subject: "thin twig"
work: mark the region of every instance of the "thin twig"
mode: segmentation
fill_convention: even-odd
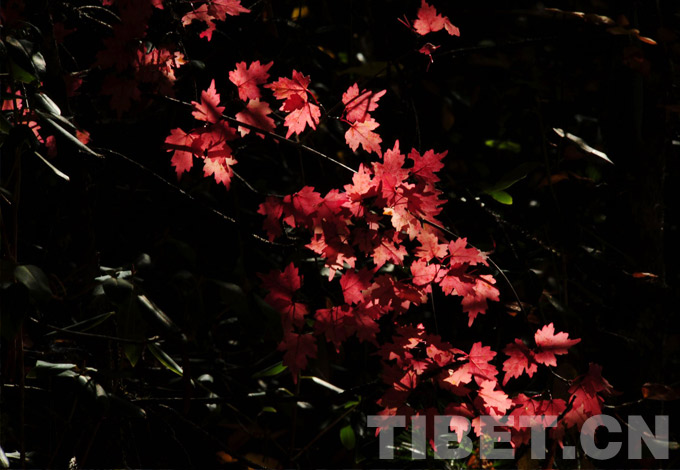
[[[256,194],[263,196],[269,196],[282,198],[286,196],[274,193],[264,193],[260,191],[251,185],[248,181],[235,171],[232,168],[232,172],[235,177],[244,184],[245,187]]]
[[[147,173],[193,202],[203,207],[224,220],[237,225],[239,223],[233,218],[210,206],[202,203],[193,196],[178,186],[170,182],[150,169],[129,157],[116,151],[109,149],[100,149],[101,151],[106,152],[119,157],[132,164]],[[291,245],[276,242],[272,242],[265,238],[252,232],[250,235],[257,240],[266,244],[271,245],[284,247],[288,247]]]
[[[77,11],[85,10],[88,9],[105,12],[116,19],[119,22],[123,21],[120,18],[117,14],[110,10],[106,8],[100,6],[94,5],[84,5],[76,8]]]
[[[140,340],[136,339],[131,339],[99,334],[82,332],[58,327],[48,324],[43,323],[32,317],[31,321],[52,330],[71,335],[89,338],[108,340],[118,342],[136,344],[147,344],[156,341],[160,338],[158,336]]]
[[[555,372],[553,368],[552,367],[548,367],[549,370],[552,374],[554,376],[560,380],[564,382],[568,385],[570,385],[574,382],[573,381],[562,376]]]

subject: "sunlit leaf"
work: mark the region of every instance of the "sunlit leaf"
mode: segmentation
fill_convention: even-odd
[[[595,156],[611,164],[614,164],[605,153],[593,148],[586,143],[583,139],[579,137],[564,131],[563,129],[557,128],[553,128],[554,132],[558,134],[560,137],[565,138],[569,140],[575,144],[582,150],[587,153]]]
[[[513,199],[510,194],[503,190],[496,190],[494,191],[484,191],[489,195],[496,201],[506,205],[512,205]]]
[[[278,375],[285,371],[288,368],[280,362],[277,363],[262,370],[252,375],[253,379],[254,378],[270,377]]]
[[[485,146],[496,149],[501,150],[508,151],[512,153],[519,153],[521,150],[521,144],[511,141],[489,139],[485,141]]]
[[[146,312],[151,314],[154,319],[170,332],[176,334],[181,334],[181,329],[159,308],[149,299],[145,295],[141,294],[137,296],[140,303]]]
[[[149,343],[147,346],[151,353],[169,370],[180,376],[183,376],[183,371],[181,367],[166,353],[160,347],[159,343]]]
[[[34,154],[58,176],[63,179],[67,181],[70,181],[70,177],[64,173],[62,172],[46,159],[39,153],[38,152],[34,152]]]
[[[4,451],[0,445],[0,468],[9,468],[10,464],[8,459]]]
[[[354,448],[356,443],[356,439],[354,431],[351,425],[347,425],[340,429],[340,438],[341,442],[346,449],[350,450]]]

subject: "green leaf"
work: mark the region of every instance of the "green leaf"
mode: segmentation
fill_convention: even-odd
[[[38,360],[33,368],[29,372],[26,377],[29,378],[36,378],[40,376],[44,376],[49,375],[57,376],[66,371],[72,371],[76,368],[76,364],[66,363],[51,363],[46,361]]]
[[[4,451],[0,445],[0,468],[1,468],[5,469],[10,467],[10,464],[8,459]]]
[[[102,323],[115,314],[115,312],[107,312],[71,325],[62,328],[65,330],[68,330],[85,332],[97,326]],[[54,331],[46,334],[45,336],[49,336],[57,334],[59,332]]]
[[[162,325],[167,330],[171,333],[178,335],[181,335],[181,329],[158,307],[149,299],[145,295],[141,294],[137,296],[137,297],[140,304],[146,312],[150,314],[152,318]]]
[[[342,444],[346,449],[351,450],[355,447],[356,441],[355,434],[353,429],[351,425],[348,425],[340,429],[340,439]]]
[[[141,357],[143,349],[142,345],[138,344],[126,343],[122,347],[126,357],[130,363],[132,367],[135,367]]]
[[[38,92],[33,95],[33,103],[52,115],[61,116],[61,111],[57,104],[47,95],[41,92]]]
[[[521,144],[511,141],[489,139],[484,142],[485,146],[496,149],[501,150],[508,151],[512,153],[521,153]]]
[[[360,396],[358,400],[350,400],[343,404],[342,406],[344,409],[348,409],[359,405],[361,401],[361,397]]]
[[[52,294],[47,277],[43,271],[39,267],[32,265],[19,265],[14,270],[14,276],[17,282],[25,286],[36,300],[43,300],[52,297]]]
[[[510,194],[503,190],[498,190],[494,191],[484,191],[494,199],[499,202],[506,205],[512,205],[513,199]]]
[[[268,406],[266,406],[261,409],[262,412],[277,413],[277,411],[274,407]]]
[[[283,366],[282,362],[279,362],[262,370],[252,375],[252,378],[272,377],[278,375],[287,370],[287,366]]]
[[[46,64],[41,52],[34,52],[35,46],[36,45],[25,39],[17,39],[11,36],[5,36],[5,43],[9,57],[10,70],[12,78],[21,82],[29,84],[33,83],[39,80],[38,74],[44,74],[46,70]]]
[[[161,349],[159,343],[151,343],[147,345],[152,354],[169,370],[180,376],[183,376],[183,371],[181,367],[166,353]]]
[[[52,163],[47,160],[39,153],[34,151],[33,153],[59,177],[67,181],[70,181],[70,177],[55,167]]]

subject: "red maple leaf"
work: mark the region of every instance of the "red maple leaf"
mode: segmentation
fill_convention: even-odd
[[[364,217],[365,208],[362,203],[364,200],[377,195],[377,185],[373,180],[371,170],[361,163],[358,172],[353,175],[352,184],[344,185],[347,200],[344,204],[355,217]]]
[[[382,153],[380,148],[381,138],[377,133],[373,132],[379,125],[373,118],[369,118],[361,122],[358,121],[351,124],[345,135],[346,142],[353,151],[356,151],[360,144],[367,152],[375,152],[380,156]]]
[[[363,90],[360,92],[357,84],[355,83],[343,94],[342,101],[345,106],[345,119],[351,123],[356,122],[361,122],[370,117],[369,113],[377,108],[377,102],[386,92],[386,90],[375,92]]]
[[[439,243],[439,237],[434,233],[426,231],[423,231],[418,234],[418,240],[422,246],[417,247],[415,251],[416,256],[430,262],[431,258],[436,258],[440,259],[446,256],[447,252],[447,245]]]
[[[262,64],[258,61],[254,61],[248,67],[245,61],[236,64],[236,69],[229,72],[229,80],[238,87],[238,93],[241,100],[246,101],[250,99],[259,99],[261,95],[258,85],[266,83],[269,77],[268,71],[273,64],[273,60],[267,64]]]
[[[613,388],[606,379],[601,376],[602,367],[594,363],[590,363],[588,373],[583,376],[568,389],[573,398],[572,406],[571,410],[566,413],[564,419],[568,426],[577,426],[579,431],[587,418],[601,414],[601,404],[605,401],[599,394],[613,394]]]
[[[218,184],[224,184],[229,190],[231,178],[233,174],[231,168],[237,161],[231,157],[206,157],[204,160],[204,176],[207,177],[213,175]]]
[[[195,119],[212,123],[217,123],[221,120],[221,116],[225,108],[219,105],[220,97],[215,88],[215,80],[213,79],[208,89],[201,92],[201,103],[193,101],[192,102],[194,109],[192,113]]]
[[[275,98],[285,101],[279,109],[289,113],[284,120],[284,124],[288,129],[286,136],[287,139],[294,133],[298,135],[303,132],[308,124],[314,130],[319,122],[321,114],[319,106],[309,102],[309,96],[311,93],[308,88],[310,83],[310,78],[297,71],[293,70],[292,78],[281,77],[275,82],[264,86],[273,90]]]
[[[294,383],[297,383],[299,372],[307,367],[308,359],[316,357],[317,351],[317,346],[314,336],[310,334],[299,334],[292,331],[288,331],[284,333],[284,337],[282,341],[278,346],[278,351],[284,351],[283,364],[288,367],[293,376]]]
[[[460,36],[460,32],[458,28],[452,24],[448,18],[437,13],[435,8],[427,4],[425,0],[422,0],[421,6],[418,11],[417,18],[413,23],[413,28],[415,32],[421,35],[425,35],[431,32],[436,32],[444,29],[451,35],[456,36]]]
[[[461,264],[467,264],[471,265],[482,264],[487,265],[486,257],[479,249],[472,247],[467,249],[467,238],[463,237],[449,243],[448,249],[450,256],[450,262],[451,268]]]
[[[297,94],[292,94],[285,100],[280,109],[281,110],[287,112],[291,112],[303,108],[307,102],[307,98]]]
[[[294,301],[293,297],[302,285],[303,277],[299,275],[298,268],[291,262],[283,271],[273,270],[267,274],[258,274],[264,286],[269,292],[264,300],[282,314],[282,321],[285,331],[295,326],[300,327],[304,324],[304,317],[308,312],[307,307],[303,304]]]
[[[356,325],[356,331],[358,339],[363,342],[364,341],[370,342],[376,344],[375,338],[379,331],[379,326],[376,322],[370,315],[371,310],[359,309],[357,313],[356,312],[354,318]]]
[[[474,295],[464,296],[461,302],[464,311],[468,313],[469,319],[468,326],[471,326],[477,315],[486,313],[488,307],[487,300],[499,301],[499,290],[492,285],[497,281],[490,275],[480,275],[475,278],[474,289]]]
[[[489,346],[482,346],[482,342],[475,342],[472,347],[469,354],[467,356],[469,373],[473,375],[479,385],[484,380],[495,380],[495,376],[498,374],[498,370],[494,365],[488,363],[496,356],[496,352],[492,351]]]
[[[263,203],[260,204],[258,208],[258,213],[265,216],[266,218],[263,224],[264,229],[266,230],[270,241],[274,241],[282,232],[280,221],[279,221],[283,213],[283,205],[279,198],[271,196],[268,196]]]
[[[454,386],[457,387],[461,385],[470,383],[472,379],[472,375],[468,364],[463,365],[454,370],[449,369],[449,373],[448,377],[443,378],[443,381],[449,383]]]
[[[507,410],[511,408],[513,404],[507,395],[501,390],[495,390],[497,383],[495,380],[489,380],[487,381],[483,381],[480,385],[480,390],[478,391],[478,395],[481,399],[486,407],[491,408],[500,415],[504,414]]]
[[[277,81],[263,86],[270,89],[273,91],[275,98],[282,100],[286,100],[291,96],[296,94],[303,98],[304,101],[307,101],[307,94],[311,92],[308,89],[310,82],[310,77],[306,76],[299,72],[293,70],[291,78],[280,77]]]
[[[512,426],[512,443],[515,447],[525,444],[529,444],[531,437],[531,427],[523,426],[522,419],[525,416],[530,417],[529,422],[530,426],[541,426],[544,428],[554,427],[556,418],[560,416],[566,409],[566,402],[561,399],[555,399],[547,400],[532,398],[520,393],[519,395],[512,400],[514,405],[519,405],[510,412],[510,416],[514,416],[514,422]],[[556,428],[551,431],[551,437],[556,438]]]
[[[111,96],[110,105],[111,109],[115,111],[120,119],[124,112],[130,110],[133,101],[139,101],[141,97],[141,93],[135,80],[121,78],[116,75],[107,75],[102,84],[101,94]]]
[[[414,164],[411,170],[411,175],[429,184],[433,184],[439,181],[439,178],[435,174],[444,167],[442,160],[447,154],[448,150],[441,153],[436,153],[432,150],[426,151],[422,156],[414,149],[412,149],[408,156],[409,159],[413,160]]]
[[[298,135],[303,132],[306,126],[309,125],[312,129],[316,129],[316,126],[319,122],[321,114],[320,109],[317,105],[307,102],[302,107],[291,112],[287,115],[284,121],[284,125],[289,129],[286,134],[286,138],[288,138],[294,133]]]
[[[342,288],[344,298],[346,303],[351,304],[356,304],[364,301],[364,295],[362,292],[370,287],[372,274],[368,269],[365,268],[357,272],[349,269],[340,279],[340,284]]]
[[[503,380],[502,385],[506,385],[510,378],[519,378],[525,371],[531,378],[538,368],[534,358],[534,353],[519,339],[515,339],[515,343],[509,343],[502,351],[510,357],[503,363],[503,370],[506,372]]]
[[[353,315],[348,306],[334,307],[326,309],[320,309],[316,311],[314,315],[315,321],[314,327],[316,335],[324,334],[327,341],[333,343],[337,352],[342,343],[355,331],[355,323]]]
[[[383,238],[382,242],[374,249],[372,256],[377,270],[387,262],[390,262],[396,265],[402,265],[405,256],[408,254],[405,247],[401,244],[397,245],[388,239]]]
[[[434,281],[441,266],[435,263],[429,264],[422,258],[413,262],[410,267],[413,278],[413,284],[417,286],[424,286]]]
[[[309,186],[305,186],[299,191],[290,196],[284,197],[284,203],[288,203],[290,206],[284,221],[293,227],[298,226],[313,226],[313,219],[319,207],[323,201],[321,194],[315,191],[313,187]]]
[[[183,172],[188,171],[193,167],[193,157],[194,151],[192,147],[196,136],[190,133],[186,133],[181,128],[171,129],[171,134],[165,139],[166,149],[174,152],[171,161],[173,167],[174,165],[178,178],[179,178]]]
[[[556,366],[556,355],[568,354],[568,348],[580,342],[580,339],[569,340],[568,333],[562,332],[555,334],[554,325],[550,323],[535,333],[535,339],[538,349],[535,355],[535,360],[539,363],[551,366]]]
[[[262,102],[258,99],[251,99],[244,110],[236,114],[236,119],[247,124],[254,126],[270,133],[275,127],[274,120],[268,116],[272,111],[267,102]],[[240,126],[239,125],[238,130],[242,137],[250,133],[250,129]],[[262,138],[264,138],[264,134],[260,133],[256,134]]]
[[[250,10],[241,6],[241,0],[209,0],[209,10],[219,21],[225,21],[227,15],[232,16],[237,16],[241,13],[249,13]]]
[[[408,178],[409,170],[403,168],[405,161],[405,156],[400,153],[399,141],[396,140],[393,149],[388,149],[384,154],[382,158],[382,163],[378,162],[373,162],[374,180],[380,184],[381,195],[384,200],[384,206],[390,207],[395,205],[396,199],[398,193],[397,189],[401,187],[403,182]]]

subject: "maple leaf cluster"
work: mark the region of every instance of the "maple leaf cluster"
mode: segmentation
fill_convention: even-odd
[[[175,71],[185,63],[183,53],[167,48],[157,47],[141,43],[141,39],[145,38],[148,21],[154,9],[163,9],[162,0],[147,0],[141,1],[123,0],[103,2],[105,6],[117,5],[120,21],[112,26],[113,35],[103,40],[104,48],[97,53],[96,65],[104,69],[112,69],[102,83],[101,93],[110,97],[110,107],[120,116],[131,109],[132,103],[142,99],[140,84],[150,91],[174,97],[173,86],[176,79]]]
[[[428,151],[422,155],[414,149],[406,157],[397,143],[370,167],[362,165],[350,184],[345,185],[342,191],[335,189],[323,196],[308,186],[293,194],[281,198],[269,197],[260,205],[258,212],[265,216],[264,227],[272,241],[288,230],[305,231],[309,237],[307,247],[324,261],[331,282],[340,271],[339,282],[344,302],[314,311],[314,335],[324,338],[338,349],[347,338],[355,334],[360,340],[375,343],[379,319],[389,314],[396,316],[405,312],[412,306],[424,303],[434,284],[438,284],[447,295],[460,295],[471,324],[477,314],[486,312],[487,300],[499,300],[492,276],[475,274],[470,270],[477,265],[486,265],[486,255],[475,248],[467,247],[466,239],[447,242],[438,228],[436,218],[444,201],[435,185],[438,180],[436,172],[443,168],[442,158],[447,154]],[[286,336],[288,332],[297,334],[310,310],[293,301],[292,290],[284,299],[271,297],[277,291],[274,287],[298,271],[291,265],[284,272],[271,272],[266,278],[270,302],[282,315],[284,338],[281,348],[290,343]],[[401,267],[402,277],[380,271],[388,263]],[[301,370],[307,359],[306,355],[295,362],[283,361],[293,370]],[[299,286],[301,282],[297,279],[291,285]],[[372,109],[367,102],[364,109]]]
[[[602,395],[612,393],[612,387],[601,375],[601,367],[591,363],[588,373],[575,379],[569,389],[570,401],[561,398],[545,397],[541,394],[531,396],[521,393],[512,398],[503,390],[498,378],[499,370],[492,362],[497,355],[490,347],[478,342],[474,343],[468,352],[456,348],[436,335],[427,333],[423,325],[399,326],[391,342],[381,346],[378,353],[384,363],[382,379],[389,388],[377,402],[383,409],[378,413],[382,416],[419,416],[444,415],[451,416],[449,427],[460,439],[472,429],[477,437],[487,432],[479,416],[510,416],[515,418],[509,425],[495,429],[510,431],[513,448],[530,442],[530,428],[522,425],[520,416],[536,417],[532,425],[541,425],[550,430],[550,437],[561,442],[568,428],[576,427],[580,430],[587,418],[601,414]],[[566,333],[554,334],[554,324],[548,324],[534,334],[541,344],[536,355],[544,354],[542,365],[552,364],[555,354],[566,354],[568,348],[581,340],[569,340]],[[449,393],[450,400],[443,410],[431,407],[417,409],[417,388],[425,384],[433,385]],[[431,419],[427,430],[431,446],[436,451]],[[504,362],[504,370],[513,361],[512,357]],[[386,426],[376,429],[377,434]]]
[[[282,124],[287,128],[285,138],[301,134],[308,126],[315,130],[321,118],[321,110],[313,93],[309,88],[311,81],[309,77],[293,69],[291,78],[281,77],[269,84],[269,70],[274,63],[261,64],[259,60],[249,64],[240,61],[228,75],[229,80],[237,87],[239,100],[246,106],[234,115],[239,124],[236,130],[243,138],[256,128],[270,134],[276,129],[276,123],[270,116],[273,110],[262,95],[262,88],[271,90],[274,98],[282,102],[278,110],[286,114]],[[206,176],[214,174],[216,181],[229,188],[232,175],[231,166],[236,163],[228,142],[236,139],[236,132],[221,118],[226,106],[221,106],[214,79],[209,88],[201,93],[201,102],[192,102],[194,118],[206,124],[187,133],[180,128],[174,129],[165,141],[165,149],[174,152],[171,161],[179,176],[193,167],[193,156],[204,159],[204,172]],[[359,89],[355,82],[344,94],[342,99],[345,107],[343,120],[351,125],[345,136],[347,143],[355,152],[360,144],[367,151],[383,155],[380,148],[381,138],[373,131],[378,125],[369,113],[377,108],[377,101],[385,94],[385,90],[374,92]],[[163,71],[174,80],[171,67],[160,67],[155,63],[157,70]],[[265,133],[254,131],[259,137],[264,138]],[[422,168],[417,168],[413,176],[417,177]],[[126,89],[127,93],[134,93],[135,88]]]
[[[556,332],[552,323],[536,331],[532,349],[518,338],[502,351],[509,357],[503,362],[504,380],[500,382],[499,369],[493,362],[498,354],[478,341],[467,351],[456,348],[436,335],[428,333],[422,324],[415,327],[400,324],[398,318],[411,307],[423,304],[435,284],[446,294],[459,295],[471,325],[477,315],[486,312],[488,300],[499,300],[492,276],[473,272],[474,267],[487,265],[487,255],[468,245],[464,238],[446,242],[434,224],[441,207],[440,194],[434,186],[444,153],[410,151],[408,166],[397,144],[369,168],[363,165],[343,191],[331,190],[324,196],[307,186],[296,193],[282,198],[268,197],[258,210],[265,218],[264,227],[272,241],[283,235],[284,230],[304,230],[310,234],[310,241],[306,246],[324,260],[332,283],[340,271],[339,284],[344,302],[314,310],[299,299],[303,281],[298,270],[291,262],[283,271],[274,270],[262,277],[263,285],[269,292],[266,299],[282,315],[283,339],[277,348],[284,353],[283,361],[295,378],[316,355],[317,341],[324,339],[338,349],[351,336],[376,345],[383,362],[383,380],[389,388],[378,401],[384,416],[452,415],[450,428],[460,436],[467,432],[468,420],[477,436],[483,433],[482,415],[502,416],[508,414],[517,418],[508,428],[514,446],[528,443],[530,430],[520,426],[519,416],[540,415],[548,428],[550,416],[562,418],[550,435],[561,441],[567,428],[582,426],[585,420],[601,412],[602,394],[611,393],[611,387],[601,376],[599,366],[591,366],[589,373],[571,382],[571,405],[564,399],[520,394],[512,399],[502,388],[509,380],[525,373],[531,377],[542,366],[557,366],[557,356],[566,354],[581,339],[570,339],[567,333]],[[444,410],[413,408],[413,393],[426,382],[450,393],[451,401]],[[378,344],[379,320],[388,315],[397,330],[390,343]],[[413,276],[405,279],[380,270],[387,262],[402,267]],[[418,243],[412,250],[405,249],[410,241]]]
[[[363,90],[355,83],[341,96],[344,107],[340,120],[349,125],[344,138],[349,148],[377,154],[378,160],[359,166],[350,183],[322,194],[310,185],[284,197],[267,197],[257,209],[270,242],[294,232],[323,263],[329,281],[339,295],[318,309],[303,298],[304,277],[295,263],[260,275],[268,303],[281,314],[283,337],[278,347],[294,381],[316,356],[319,340],[328,342],[338,351],[350,337],[375,345],[383,365],[382,378],[388,389],[378,401],[383,416],[451,414],[450,428],[460,436],[468,431],[468,419],[478,437],[483,432],[480,415],[516,416],[515,424],[508,426],[514,447],[528,442],[529,430],[520,426],[518,417],[540,415],[548,427],[549,416],[561,417],[550,435],[560,441],[569,427],[581,428],[586,419],[600,413],[603,396],[613,391],[594,363],[586,374],[570,382],[569,399],[520,394],[510,397],[503,389],[512,378],[533,377],[540,367],[556,367],[558,358],[581,340],[556,332],[552,322],[535,332],[533,346],[518,338],[505,347],[500,381],[497,352],[477,341],[464,351],[426,331],[424,325],[404,325],[399,318],[412,307],[423,305],[436,287],[445,295],[459,296],[470,327],[478,316],[487,312],[488,302],[500,300],[494,277],[485,272],[489,255],[469,245],[466,238],[447,239],[438,218],[445,200],[436,185],[446,152],[412,150],[404,155],[397,140],[392,148],[384,151],[373,115],[386,91]],[[294,69],[291,76],[269,81],[272,63],[238,62],[227,78],[237,88],[239,112],[234,113],[238,128],[228,126],[214,79],[193,105],[193,117],[202,124],[188,132],[175,128],[165,142],[178,176],[192,167],[194,158],[203,158],[204,172],[229,188],[234,160],[229,142],[252,133],[280,140],[264,90],[270,90],[282,115],[286,139],[321,124],[321,107],[310,86],[311,78]],[[207,25],[201,36],[211,40],[215,21],[247,11],[235,0],[202,3],[183,18],[184,25],[198,19]],[[412,28],[419,36],[443,30],[457,37],[459,29],[423,0]],[[420,404],[413,394],[424,385],[440,388],[451,400],[442,410]],[[378,343],[382,324],[391,324],[395,332],[389,342]],[[429,55],[437,46],[424,47]]]
[[[186,26],[195,21],[204,23],[204,30],[200,33],[200,37],[210,41],[216,28],[215,20],[224,22],[228,16],[237,16],[243,13],[249,13],[250,10],[242,6],[240,0],[205,0],[192,3],[193,10],[185,14],[182,18],[182,25]]]
[[[350,124],[350,128],[346,131],[345,138],[347,143],[353,151],[356,151],[360,144],[366,152],[374,152],[381,156],[380,144],[382,140],[378,134],[373,131],[380,125],[370,116],[370,112],[377,109],[377,101],[386,93],[386,89],[379,92],[374,92],[363,90],[360,91],[358,85],[355,83],[343,94],[342,101],[345,106],[345,121]]]
[[[215,88],[215,81],[213,80],[208,89],[201,93],[200,102],[192,102],[193,110],[192,114],[195,119],[204,123],[201,127],[195,128],[188,133],[180,128],[173,129],[170,135],[165,140],[165,148],[174,152],[171,161],[179,177],[182,173],[191,169],[193,165],[193,158],[196,156],[203,159],[203,168],[205,177],[213,175],[217,183],[223,183],[228,189],[234,172],[230,169],[236,162],[228,142],[236,138],[236,131],[227,124],[221,117],[225,108],[219,105],[220,97]]]
[[[417,13],[417,19],[413,21],[413,24],[406,18],[398,20],[404,25],[419,35],[424,36],[428,34],[444,30],[451,36],[460,36],[460,32],[459,28],[452,24],[448,17],[438,13],[434,7],[430,5],[424,0],[422,0],[421,5]],[[429,57],[430,63],[433,63],[432,53],[441,46],[427,42],[417,51]]]

